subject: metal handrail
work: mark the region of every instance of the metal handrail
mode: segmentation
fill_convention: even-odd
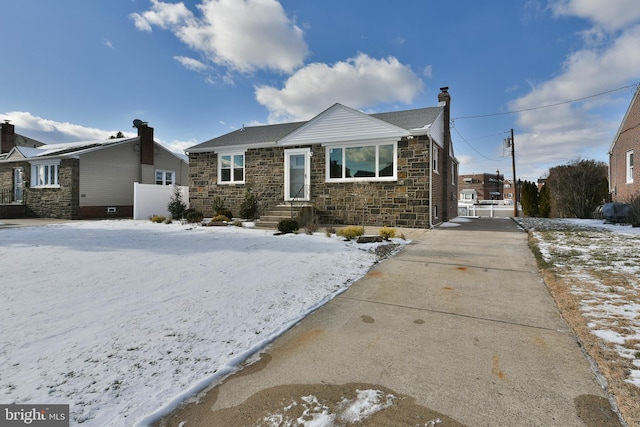
[[[15,200],[15,190],[11,188],[6,188],[2,187],[0,190],[0,204],[16,204],[14,203],[24,204],[26,195],[23,189],[23,195],[22,200],[18,201]]]
[[[293,206],[294,202],[298,199],[298,194],[299,196],[300,192],[304,190],[305,186],[304,183],[297,192],[290,202],[291,218],[292,219],[294,218],[293,213]]]

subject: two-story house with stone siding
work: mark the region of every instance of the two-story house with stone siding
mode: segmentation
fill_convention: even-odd
[[[437,106],[388,113],[366,114],[340,104],[334,105],[308,121],[260,126],[245,127],[186,149],[189,159],[189,205],[209,216],[213,215],[214,200],[220,200],[236,216],[245,197],[249,193],[258,197],[263,219],[276,209],[296,210],[310,207],[317,222],[321,224],[355,224],[423,228],[451,219],[457,215],[458,163],[454,155],[450,133],[450,96],[447,88],[441,88]]]
[[[137,120],[138,136],[131,138],[122,138],[83,142],[46,144],[21,136],[15,132],[15,126],[8,122],[1,123],[0,180],[0,218],[33,217],[48,217],[70,219],[79,219],[121,217],[133,217],[134,183],[170,185],[186,185],[188,178],[188,166],[186,159],[171,152],[154,141],[153,128]]]
[[[635,157],[640,157],[640,87],[638,85],[629,107],[617,132],[609,151],[609,186],[613,201],[624,203],[628,202],[633,198],[640,198],[640,169],[635,167],[634,163]]]

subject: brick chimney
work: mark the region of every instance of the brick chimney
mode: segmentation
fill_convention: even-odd
[[[140,163],[147,165],[154,165],[154,129],[148,126],[147,122],[142,122],[136,126],[138,130],[138,135],[140,139]]]
[[[7,153],[15,146],[15,125],[10,124],[9,120],[5,120],[5,122],[1,124],[0,137],[1,145],[0,150],[0,154]]]
[[[451,98],[448,92],[449,87],[440,87],[441,92],[438,95],[438,106],[444,106],[443,119],[444,128],[443,137],[443,148],[445,159],[441,166],[442,184],[442,196],[443,202],[442,217],[443,221],[448,221],[457,215],[457,213],[450,212],[452,203],[450,195],[450,189],[448,183],[451,183],[451,176],[452,172],[450,162],[451,145],[450,122],[450,104]]]

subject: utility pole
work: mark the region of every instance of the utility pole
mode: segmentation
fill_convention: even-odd
[[[514,201],[514,218],[518,216],[518,184],[516,180],[516,175],[515,154],[514,131],[511,127],[510,133],[510,137],[504,140],[506,146],[511,146],[512,164],[513,173]]]

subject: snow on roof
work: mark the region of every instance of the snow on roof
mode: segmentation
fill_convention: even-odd
[[[14,147],[19,153],[26,158],[37,158],[53,156],[64,156],[77,155],[96,149],[104,148],[104,147],[135,139],[133,138],[118,138],[105,140],[50,144],[37,147]]]

